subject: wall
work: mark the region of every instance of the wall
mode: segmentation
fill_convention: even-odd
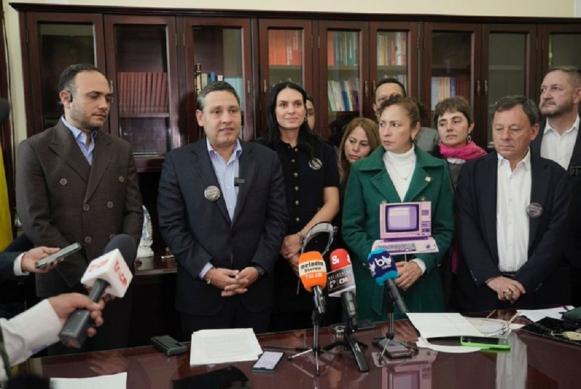
[[[77,0],[2,0],[5,18],[10,89],[10,98],[13,106],[12,119],[15,145],[26,137],[26,127],[23,92],[22,64],[18,18],[17,12],[10,6],[8,2],[21,3],[62,4],[116,6],[128,6],[175,8],[223,9],[233,9],[291,11],[348,12],[371,13],[412,14],[469,15],[490,16],[564,17],[581,16],[581,0],[509,0],[466,1],[456,0],[415,0],[411,1],[391,0],[384,0],[378,8],[378,0],[360,0],[356,2],[345,0],[294,0],[289,3],[277,4],[276,8],[272,7],[272,2],[264,0],[224,0],[217,2],[213,0],[197,0],[194,8],[191,0],[166,0],[162,2],[158,0],[101,0],[97,1]]]

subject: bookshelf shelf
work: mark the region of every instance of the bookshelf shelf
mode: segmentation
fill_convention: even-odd
[[[124,119],[135,118],[169,118],[171,113],[167,112],[120,112],[120,118]]]

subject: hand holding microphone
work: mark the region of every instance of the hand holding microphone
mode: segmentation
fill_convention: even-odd
[[[326,266],[321,254],[316,251],[309,251],[300,255],[299,260],[299,275],[301,282],[306,290],[309,292],[313,292],[314,303],[316,310],[319,315],[325,314],[326,309],[325,304],[325,298],[322,291],[326,287],[327,281],[327,271]]]
[[[128,265],[134,261],[136,254],[136,245],[133,239],[127,235],[118,235],[110,241],[105,250],[106,254],[95,259],[90,263],[81,280],[84,285],[91,288],[88,297],[95,302],[99,301],[105,293],[118,297],[123,297],[128,288],[133,276]],[[69,347],[80,348],[86,339],[87,335],[87,330],[91,325],[91,314],[86,308],[75,311],[68,319],[59,335],[62,343]]]
[[[378,286],[387,285],[387,289],[391,298],[395,304],[402,313],[407,313],[408,311],[396,285],[394,281],[399,276],[396,264],[385,249],[377,249],[370,252],[368,256],[368,263],[371,274]]]

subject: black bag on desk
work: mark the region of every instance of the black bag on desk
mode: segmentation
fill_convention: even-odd
[[[581,328],[581,323],[577,323],[547,317],[537,322],[529,324],[521,329],[535,335],[538,335],[549,339],[574,345],[581,346],[581,341],[571,340],[563,336],[559,335],[566,331],[575,331]]]
[[[250,388],[250,384],[246,375],[239,369],[233,366],[230,366],[225,368],[176,380],[173,381],[173,389],[241,389]]]

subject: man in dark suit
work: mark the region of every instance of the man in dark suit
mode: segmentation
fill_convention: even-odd
[[[581,70],[573,67],[562,67],[552,69],[545,75],[541,87],[539,108],[543,117],[540,128],[540,135],[532,142],[531,150],[545,158],[553,160],[561,165],[577,181],[581,180],[581,137],[578,136],[580,124],[579,110],[581,101]]]
[[[529,151],[529,145],[538,133],[538,111],[533,102],[523,96],[511,96],[500,99],[497,103],[492,126],[494,145],[496,151],[483,158],[466,163],[460,174],[456,200],[458,233],[461,257],[458,273],[458,300],[462,311],[479,311],[507,307],[521,307],[538,308],[543,306],[569,303],[568,266],[559,253],[559,237],[566,214],[568,199],[568,179],[565,170],[554,162],[540,157]]]
[[[274,288],[272,272],[284,236],[287,217],[283,176],[278,156],[273,151],[259,144],[245,142],[239,139],[241,127],[241,110],[236,92],[227,82],[217,82],[207,86],[198,96],[197,121],[204,129],[207,138],[173,151],[166,156],[159,184],[158,209],[161,233],[178,262],[176,298],[176,308],[180,312],[184,337],[189,338],[192,332],[205,328],[253,327],[256,332],[266,331],[273,302]]]
[[[20,144],[16,173],[16,189],[17,209],[25,233],[36,246],[64,247],[74,242],[80,242],[83,249],[80,253],[68,256],[52,273],[36,275],[37,295],[43,298],[73,291],[85,291],[79,281],[89,261],[101,255],[108,242],[117,234],[128,234],[138,242],[141,232],[143,219],[142,204],[131,147],[126,141],[108,134],[101,130],[108,117],[112,94],[108,78],[92,65],[79,64],[69,66],[61,75],[58,88],[60,101],[65,111],[57,125],[27,139]],[[121,347],[127,344],[130,307],[130,295],[109,304],[105,314],[106,318],[113,316],[94,341],[94,349]]]
[[[581,136],[579,136],[580,124],[579,110],[581,102],[581,72],[578,68],[570,67],[560,67],[549,70],[545,76],[541,85],[539,109],[544,117],[541,122],[540,133],[531,146],[532,151],[544,157],[555,161],[568,171],[572,184],[581,184]],[[569,257],[573,266],[571,270],[571,283],[573,295],[573,303],[581,306],[581,265],[578,260]],[[570,229],[572,227],[568,226],[564,228]]]

